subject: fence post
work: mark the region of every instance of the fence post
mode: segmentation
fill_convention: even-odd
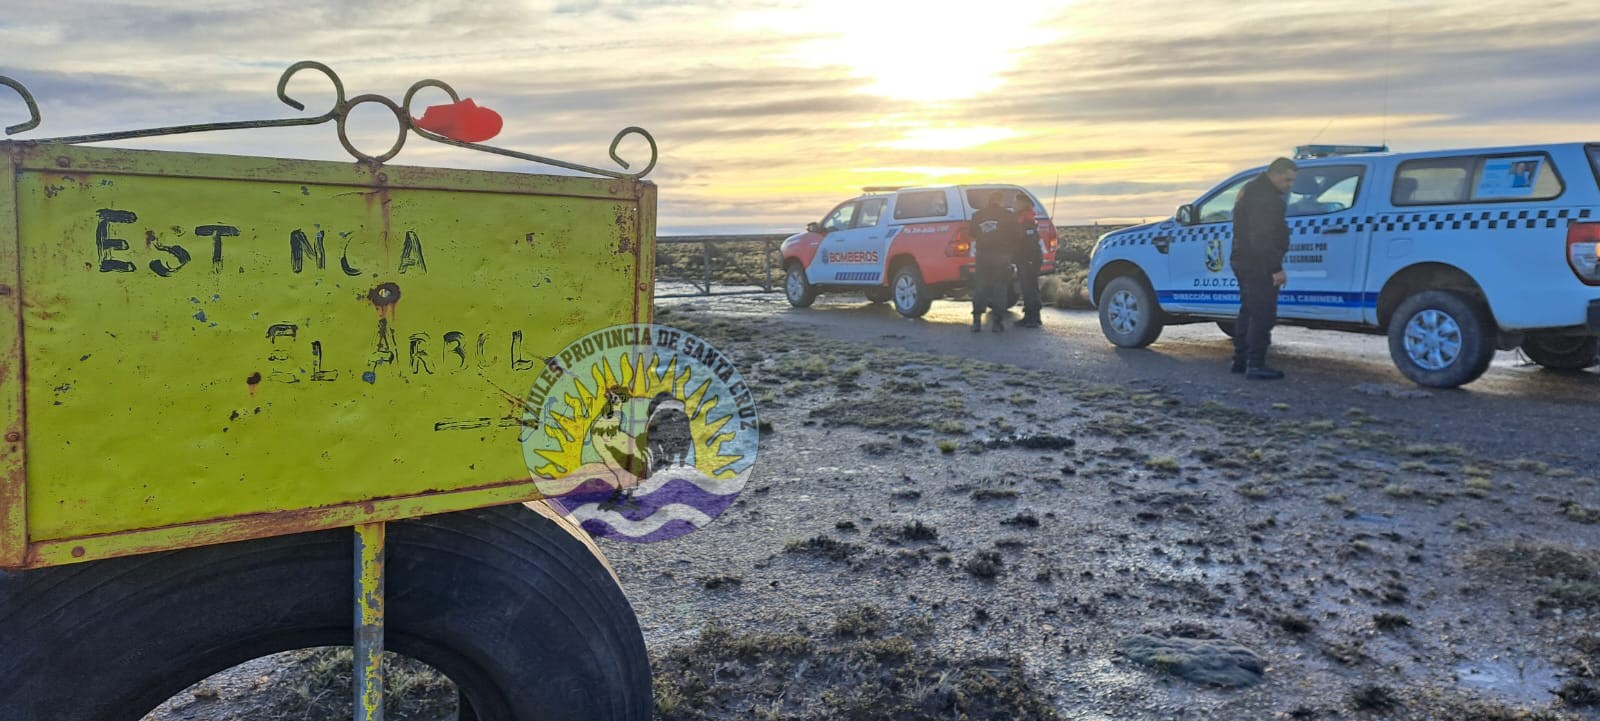
[[[710,245],[711,241],[703,238],[702,243],[704,270],[704,295],[711,296],[712,274],[710,252]]]
[[[765,283],[764,290],[768,292],[772,292],[771,257],[771,240],[763,240],[763,255],[764,277]]]

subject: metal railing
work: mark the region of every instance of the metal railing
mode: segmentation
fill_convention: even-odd
[[[783,273],[779,248],[786,235],[767,235],[658,236],[656,250],[656,298],[663,298],[770,293],[781,290]]]
[[[784,274],[779,248],[786,235],[780,234],[662,236],[657,239],[656,286],[655,298],[670,298],[771,293],[781,291]],[[1106,232],[1126,227],[1126,223],[1056,226],[1063,244],[1073,244],[1085,262],[1094,238]]]

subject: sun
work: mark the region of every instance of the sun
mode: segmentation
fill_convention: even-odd
[[[849,76],[867,81],[864,91],[887,98],[920,103],[930,103],[968,98],[1001,87],[1004,73],[1016,67],[1030,49],[1055,37],[1047,22],[1064,7],[1060,1],[1027,0],[991,5],[952,6],[932,3],[879,2],[872,0],[817,0],[795,8],[752,15],[748,20],[769,30],[812,37],[786,56],[801,65],[842,68]]]
[[[588,378],[572,378],[569,391],[544,416],[530,433],[542,433],[553,442],[528,455],[529,466],[543,494],[558,497],[583,479],[567,479],[569,473],[596,459],[584,457],[589,444],[588,430],[605,405],[607,389],[622,389],[634,398],[651,398],[666,392],[683,401],[695,450],[694,467],[713,478],[730,479],[738,475],[735,466],[746,458],[738,453],[723,454],[724,444],[735,439],[736,433],[727,425],[735,420],[734,409],[718,409],[722,402],[713,391],[713,376],[705,369],[698,378],[688,363],[680,367],[678,356],[667,358],[655,352],[624,354],[600,359],[589,367]]]

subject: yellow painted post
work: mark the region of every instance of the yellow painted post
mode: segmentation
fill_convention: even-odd
[[[383,700],[384,560],[386,524],[380,522],[355,525],[355,639],[353,659],[355,721],[383,721]]]

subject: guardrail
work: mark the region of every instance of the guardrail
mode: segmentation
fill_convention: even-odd
[[[657,238],[656,278],[657,286],[655,297],[662,298],[770,293],[781,290],[783,273],[779,248],[787,234],[733,235],[665,236]]]
[[[781,291],[784,274],[779,247],[787,235],[781,234],[662,236],[657,239],[656,298],[668,298],[771,293]],[[1095,224],[1057,226],[1058,234],[1071,262],[1087,264],[1089,251],[1099,234],[1127,226],[1125,224]]]

